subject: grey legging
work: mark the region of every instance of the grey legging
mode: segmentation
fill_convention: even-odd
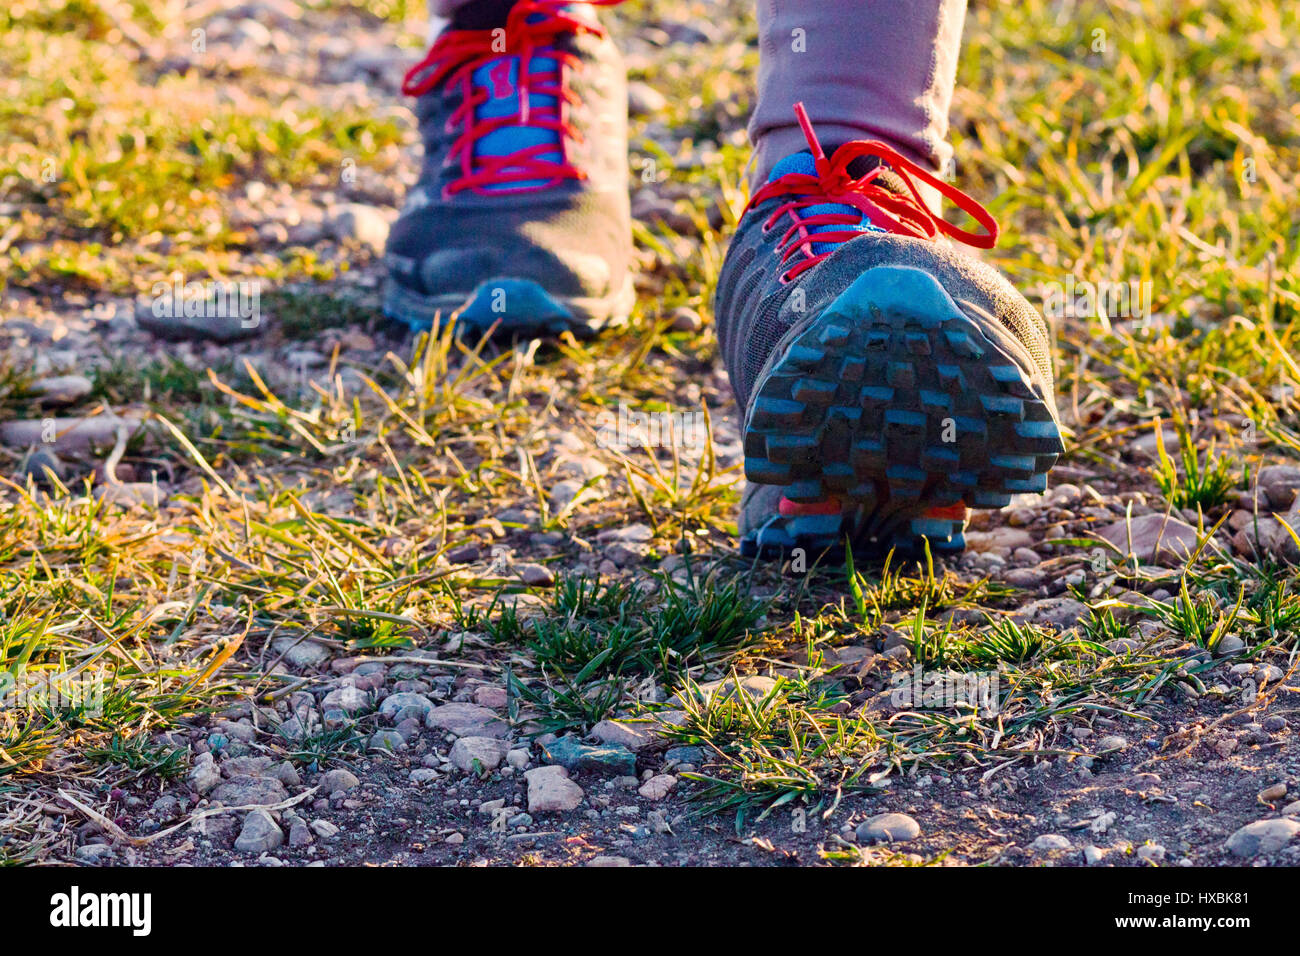
[[[761,48],[757,103],[748,128],[756,151],[757,181],[764,181],[772,166],[786,155],[807,147],[791,107],[802,100],[821,140],[825,145],[863,138],[882,139],[922,165],[941,171],[952,154],[945,137],[967,0],[756,0]],[[445,16],[471,0],[429,0],[434,17]]]

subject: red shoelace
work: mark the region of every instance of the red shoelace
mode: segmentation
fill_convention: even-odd
[[[990,213],[976,200],[915,164],[884,143],[877,141],[852,141],[839,147],[832,158],[826,158],[802,103],[794,108],[814,157],[817,175],[790,173],[764,185],[751,197],[747,210],[775,197],[792,197],[773,211],[762,227],[767,232],[788,214],[792,222],[777,244],[786,268],[781,281],[791,281],[826,258],[831,252],[815,252],[813,246],[823,244],[837,245],[865,235],[858,229],[811,231],[810,226],[860,226],[863,220],[894,234],[933,240],[939,233],[974,247],[991,248],[996,242],[999,227]],[[931,214],[912,177],[935,188],[983,227],[983,233],[965,231]],[[901,195],[876,182],[885,167],[878,165],[859,178],[848,173],[849,164],[862,157],[876,157],[896,173],[911,195]],[[828,213],[802,214],[806,208],[830,203],[852,206],[862,214]]]
[[[406,95],[419,96],[444,84],[461,86],[463,100],[447,121],[448,130],[461,129],[449,152],[448,161],[460,164],[461,175],[446,186],[447,195],[467,189],[497,194],[549,188],[565,179],[585,179],[585,173],[571,163],[567,143],[582,143],[581,133],[568,121],[568,108],[580,101],[568,87],[565,73],[580,63],[577,55],[554,47],[560,36],[582,33],[604,36],[602,28],[569,14],[562,8],[575,3],[612,7],[623,0],[521,0],[511,9],[504,28],[483,30],[446,30],[437,38],[423,60],[407,73],[401,88]],[[474,85],[474,73],[487,63],[511,57],[518,58],[518,78],[512,93],[518,97],[518,114],[480,119],[476,111],[492,97],[493,90]],[[552,130],[559,135],[559,162],[544,155],[558,152],[555,143],[541,143],[500,156],[474,155],[477,142],[493,131],[510,125]],[[555,105],[538,108],[530,103],[532,96],[554,97]],[[553,68],[534,69],[534,56],[556,61]],[[540,185],[499,188],[543,179]]]

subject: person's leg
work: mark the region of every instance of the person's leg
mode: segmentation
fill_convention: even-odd
[[[803,101],[822,142],[829,145],[860,139],[878,139],[889,143],[914,162],[937,172],[944,170],[953,152],[947,141],[949,114],[967,0],[757,0],[761,55],[756,106],[748,128],[756,157],[756,182],[765,183],[777,161],[807,146],[791,107]]]
[[[431,20],[452,19],[455,26],[465,29],[489,29],[504,25],[509,11],[518,0],[429,0],[429,11]]]
[[[982,206],[937,176],[950,155],[945,136],[965,0],[759,0],[762,61],[758,102],[751,127],[759,167],[752,199],[734,234],[716,287],[715,316],[722,353],[743,418],[747,487],[741,514],[742,549],[753,552],[819,551],[842,545],[960,550],[967,506],[1000,508],[1016,493],[1042,490],[1061,446],[1045,322],[994,268],[958,251],[949,240],[986,248],[996,242],[997,224]],[[979,231],[958,230],[936,215],[939,194],[975,218]]]
[[[456,314],[461,329],[521,336],[596,329],[629,313],[634,297],[631,279],[631,232],[627,188],[626,79],[619,54],[600,26],[594,10],[620,0],[431,0],[438,32],[425,59],[407,75],[403,90],[413,96],[425,153],[421,174],[389,236],[385,254],[388,276],[383,305],[385,315],[416,330]]]
[[[449,17],[460,8],[468,6],[476,2],[476,0],[429,0],[430,17]],[[507,0],[507,4],[511,1]]]

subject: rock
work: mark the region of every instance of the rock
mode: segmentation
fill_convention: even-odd
[[[0,442],[10,447],[24,448],[35,446],[58,452],[83,452],[98,447],[113,447],[119,429],[125,430],[129,437],[143,429],[143,420],[134,416],[118,416],[110,413],[86,418],[55,418],[39,420],[12,420],[0,423]]]
[[[44,378],[32,383],[29,389],[30,393],[37,397],[38,403],[44,405],[65,405],[74,403],[90,394],[93,386],[90,380],[84,376],[76,374]]]
[[[859,645],[849,645],[825,650],[828,663],[843,665],[861,665],[868,661],[876,655],[873,648],[866,647]]]
[[[1233,548],[1240,554],[1247,557],[1269,556],[1291,562],[1300,561],[1300,551],[1278,515],[1260,515],[1257,522],[1252,521],[1248,526],[1237,531],[1232,537]],[[1295,513],[1286,518],[1287,524],[1295,525]]]
[[[1042,834],[1030,843],[1028,849],[1035,853],[1043,854],[1071,849],[1071,843],[1064,837],[1057,834]]]
[[[300,818],[295,818],[290,827],[288,839],[288,845],[295,848],[309,845],[314,843],[314,838],[308,824]]]
[[[244,302],[245,309],[231,308],[216,299],[200,304],[203,308],[190,310],[195,313],[187,316],[184,308],[172,308],[169,295],[156,299],[141,299],[136,303],[135,321],[140,328],[165,341],[210,341],[226,344],[258,336],[264,327],[261,317],[259,300]]]
[[[555,578],[554,573],[548,568],[543,565],[532,563],[524,563],[515,567],[515,571],[524,584],[533,587],[548,587],[554,584]]]
[[[597,497],[596,493],[591,487],[584,488],[585,482],[577,479],[564,479],[554,483],[548,494],[548,508],[553,515],[563,513],[580,500],[589,500]],[[526,564],[516,570],[522,575],[525,568],[532,569],[530,573],[540,577],[539,570],[551,574],[544,566],[533,564]],[[553,575],[551,580],[539,583],[547,585],[553,582]]]
[[[495,737],[477,736],[458,737],[450,750],[450,760],[460,770],[467,773],[477,773],[494,770],[500,766],[508,751],[508,743]]]
[[[269,769],[266,775],[278,779],[285,787],[297,786],[301,786],[301,780],[298,772],[291,762],[285,760]]]
[[[272,764],[272,759],[268,756],[239,756],[226,759],[221,766],[222,772],[226,777],[247,776],[256,777],[273,775],[267,773]]]
[[[319,837],[323,839],[328,839],[338,834],[340,828],[331,822],[322,819],[318,819],[310,823],[310,829]]]
[[[663,756],[665,766],[674,766],[689,765],[693,767],[699,767],[704,761],[705,753],[703,747],[691,746],[677,746],[667,750]]]
[[[525,749],[516,749],[508,751],[506,759],[507,764],[512,768],[518,771],[524,770],[528,765],[530,757],[529,752]]]
[[[658,116],[667,108],[668,102],[664,95],[646,83],[639,81],[630,81],[627,86],[629,115],[633,117],[650,116]]]
[[[315,668],[327,662],[332,656],[329,648],[309,639],[300,640],[292,637],[283,637],[275,640],[272,645],[272,650],[278,655],[283,655],[283,659],[293,666],[299,668]]]
[[[275,727],[275,732],[288,741],[301,741],[309,732],[297,715],[289,717]]]
[[[638,789],[638,793],[643,797],[650,800],[660,800],[667,796],[676,785],[677,779],[673,774],[658,774],[650,778]]]
[[[695,333],[700,331],[703,326],[703,319],[697,311],[689,307],[681,306],[674,310],[671,316],[671,329],[675,331]]]
[[[1145,456],[1155,460],[1158,456],[1158,447],[1161,442],[1170,458],[1178,459],[1180,447],[1180,440],[1177,430],[1171,426],[1164,426],[1158,436],[1154,427],[1128,444],[1132,453]]]
[[[577,480],[582,483],[594,478],[602,477],[608,473],[608,467],[599,459],[590,455],[567,454],[556,462],[554,468],[556,475]],[[597,535],[597,540],[603,540],[607,532],[602,532]],[[646,527],[643,525],[633,525],[632,527]]]
[[[329,232],[340,241],[354,239],[377,253],[382,253],[386,244],[389,231],[389,223],[383,211],[377,208],[358,203],[348,203],[334,209],[326,225]]]
[[[22,474],[32,476],[38,485],[45,487],[51,487],[55,480],[62,481],[66,478],[66,467],[53,450],[44,448],[37,448],[28,456],[23,465]]]
[[[449,563],[454,565],[472,563],[478,559],[482,549],[476,544],[469,544],[454,548],[446,552],[446,557]]]
[[[292,369],[304,371],[308,369],[321,368],[327,364],[327,358],[318,351],[307,349],[290,349],[285,354],[285,360]]]
[[[542,747],[543,759],[552,764],[557,764],[570,771],[587,771],[619,776],[634,774],[636,770],[636,756],[625,747],[616,745],[604,745],[598,746],[583,744],[576,737],[566,736]]]
[[[1214,655],[1221,657],[1230,656],[1238,653],[1244,649],[1245,643],[1241,638],[1231,634],[1227,634],[1220,638],[1213,648]]]
[[[473,702],[479,706],[498,711],[504,710],[508,705],[508,694],[506,688],[496,685],[483,685],[475,688],[473,695]]]
[[[346,714],[354,714],[368,708],[371,702],[371,697],[365,691],[353,686],[334,687],[324,698],[321,705],[324,710],[339,710]]]
[[[1184,560],[1197,546],[1199,538],[1196,530],[1186,523],[1172,516],[1167,518],[1160,512],[1133,517],[1131,522],[1118,521],[1101,530],[1100,537],[1112,544],[1123,554],[1134,554],[1142,561],[1157,563],[1168,560]]]
[[[193,824],[193,831],[216,846],[225,847],[231,847],[241,827],[241,821],[229,814],[224,814],[201,818]]]
[[[440,776],[436,769],[430,768],[418,768],[411,771],[409,779],[413,784],[422,785],[436,781]]]
[[[419,719],[425,720],[435,706],[426,695],[415,693],[406,692],[391,694],[384,699],[379,707],[380,716],[394,722],[398,719],[398,715],[408,711],[403,718],[418,715]]]
[[[598,533],[595,539],[602,544],[616,543],[631,544],[647,544],[653,539],[653,531],[644,524],[637,523],[626,526],[607,529]]]
[[[375,750],[393,752],[407,750],[407,744],[402,735],[394,730],[384,729],[371,734],[367,745],[369,750]]]
[[[1066,508],[1072,507],[1082,499],[1083,493],[1077,485],[1069,483],[1062,483],[1051,488],[1044,494],[1044,500],[1046,504],[1053,507]]]
[[[1002,580],[1015,587],[1032,590],[1040,586],[1046,579],[1047,575],[1037,568],[1027,567],[1025,568],[1014,568],[1006,571],[1002,576]]]
[[[115,859],[115,853],[112,847],[106,844],[87,844],[76,848],[74,855],[77,860],[90,865],[103,866]]]
[[[1138,848],[1137,853],[1138,858],[1148,862],[1157,863],[1163,862],[1166,854],[1166,850],[1163,846],[1158,844],[1148,843]]]
[[[275,849],[284,842],[284,834],[275,820],[266,810],[258,809],[249,813],[245,819],[239,835],[235,840],[234,847],[236,851],[255,855]]]
[[[463,843],[465,839],[464,835],[459,832],[453,832],[445,837],[444,842],[451,845],[459,845]]]
[[[1101,862],[1104,857],[1104,851],[1097,847],[1092,845],[1084,846],[1082,851],[1086,865],[1095,865]]]
[[[1246,858],[1275,853],[1287,845],[1296,834],[1300,832],[1300,822],[1285,818],[1257,820],[1240,828],[1231,835],[1226,842],[1226,848],[1237,857]]]
[[[1244,532],[1248,529],[1252,529],[1257,520],[1256,515],[1249,511],[1239,509],[1232,512],[1227,525],[1232,532]],[[1268,523],[1266,518],[1263,523]]]
[[[272,777],[237,775],[217,786],[211,791],[210,798],[220,802],[227,807],[254,806],[264,807],[279,804],[288,798],[287,790],[279,780]]]
[[[373,351],[376,347],[374,339],[358,329],[349,329],[340,336],[339,343],[342,348],[351,351]]]
[[[252,19],[240,18],[234,24],[231,39],[231,45],[238,49],[246,44],[259,49],[268,47],[273,44],[273,36],[271,32],[264,24]],[[258,195],[255,191],[252,195]]]
[[[1121,751],[1128,747],[1128,740],[1124,737],[1120,735],[1108,735],[1098,740],[1095,750],[1098,754],[1103,754]]]
[[[1297,496],[1297,489],[1300,489],[1300,468],[1281,465],[1272,465],[1261,468],[1257,477],[1257,484],[1266,497],[1269,507],[1274,511],[1282,511],[1291,507]]]
[[[693,235],[698,233],[698,226],[690,215],[678,211],[673,202],[648,193],[644,188],[634,195],[631,206],[631,213],[634,219],[650,224],[662,224],[674,232],[684,235]]]
[[[884,813],[869,818],[856,828],[856,837],[861,842],[873,843],[908,842],[919,837],[921,830],[916,820],[907,814],[899,813]]]
[[[701,20],[686,22],[674,20],[663,20],[660,25],[670,42],[689,45],[704,44],[718,45],[723,42],[723,35],[715,24]]]
[[[553,765],[531,769],[525,772],[528,790],[528,813],[535,814],[545,812],[563,812],[575,809],[581,802],[584,796],[583,790],[568,778],[568,771],[561,766]]]
[[[327,795],[342,791],[344,792],[352,790],[360,785],[359,779],[352,773],[346,769],[338,768],[323,773],[318,782],[319,793]]]
[[[653,729],[653,724],[646,722],[628,722],[609,720],[602,720],[592,728],[591,734],[605,743],[621,746],[632,751],[638,751],[654,743],[659,738]]]
[[[597,856],[588,861],[586,866],[591,867],[630,867],[631,863],[628,858],[619,856]]]
[[[222,777],[211,753],[202,753],[197,756],[193,766],[187,778],[189,785],[200,795],[205,794],[221,783]]]
[[[1295,816],[1300,815],[1300,801],[1294,801],[1283,808],[1281,812],[1285,816]]]
[[[510,508],[499,512],[496,516],[497,521],[503,526],[507,525],[529,527],[536,525],[539,519],[538,511],[528,508]]]
[[[966,543],[969,550],[977,552],[994,552],[1008,555],[1018,548],[1031,548],[1034,543],[1033,537],[1027,532],[1019,528],[1003,526],[986,532],[976,531],[968,531],[965,536]]]
[[[1260,791],[1258,795],[1258,799],[1263,802],[1270,802],[1282,799],[1287,793],[1287,785],[1284,783],[1279,783],[1270,786]]]
[[[427,727],[441,729],[460,737],[490,737],[505,738],[509,732],[509,725],[489,709],[465,702],[452,702],[433,708],[428,714],[425,722]]]
[[[1075,599],[1064,597],[1056,597],[1036,601],[1024,606],[1011,615],[1012,620],[1033,624],[1051,626],[1061,629],[1072,627],[1088,614],[1088,607]]]
[[[645,555],[646,549],[642,547],[630,547],[620,544],[613,544],[607,548],[605,552],[609,561],[619,568],[632,567],[638,564]]]

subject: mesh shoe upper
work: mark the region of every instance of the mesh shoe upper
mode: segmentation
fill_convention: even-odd
[[[796,153],[776,165],[767,185],[783,182],[805,183],[807,200],[793,209],[790,194],[779,189],[757,191],[732,240],[716,289],[715,312],[724,361],[740,406],[746,408],[753,385],[769,354],[787,332],[810,315],[818,313],[864,271],[879,266],[910,266],[931,273],[962,308],[992,316],[1014,333],[1040,372],[1050,397],[1053,383],[1045,320],[996,269],[938,239],[940,230],[967,241],[980,236],[924,221],[928,214],[915,209],[903,178],[871,156],[841,157],[838,149],[834,154],[849,188],[867,178],[874,184],[873,201],[862,201],[850,188],[841,195],[828,195],[819,180],[817,158],[810,152]],[[902,227],[912,234],[899,234],[891,213],[903,208]],[[898,196],[898,205],[890,204],[885,194]],[[943,184],[949,196],[957,192]],[[895,155],[890,162],[907,162]]]
[[[421,174],[390,234],[386,255],[391,279],[415,293],[428,296],[467,295],[481,282],[502,276],[533,280],[554,296],[596,298],[613,295],[626,285],[631,254],[626,165],[626,81],[621,59],[588,8],[619,0],[522,0],[511,10],[505,27],[494,30],[447,30],[436,40],[427,57],[408,74],[404,89],[417,97],[416,110],[425,156]]]

